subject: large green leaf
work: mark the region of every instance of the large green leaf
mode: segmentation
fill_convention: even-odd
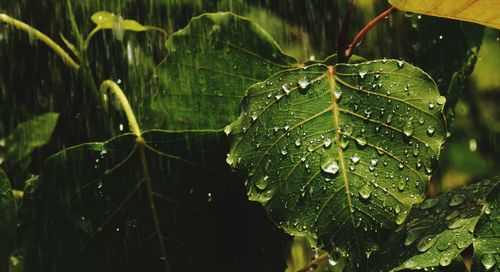
[[[496,271],[500,270],[500,186],[497,186],[494,190],[488,197],[485,204],[482,215],[476,227],[475,233],[474,235],[475,239],[473,243],[474,250],[473,269],[472,271]]]
[[[297,63],[295,59],[284,54],[274,40],[259,26],[247,19],[230,13],[214,13],[202,15],[193,19],[187,27],[173,34],[166,44],[169,54],[165,63],[160,66],[157,71],[159,83],[151,97],[151,107],[158,112],[154,115],[160,116],[163,128],[179,130],[186,129],[207,129],[222,128],[236,118],[238,114],[238,105],[246,89],[251,85],[265,79],[276,72],[290,68]]]
[[[248,173],[247,189],[250,199],[261,202],[271,216],[283,229],[292,234],[306,236],[326,248],[338,247],[346,249],[350,247],[363,253],[363,248],[372,246],[383,239],[386,232],[404,221],[412,205],[423,200],[427,181],[434,168],[446,131],[442,111],[445,98],[439,95],[436,85],[428,75],[410,64],[395,60],[379,60],[355,64],[338,64],[334,66],[316,65],[281,72],[264,81],[251,87],[242,103],[240,117],[224,130],[232,137],[232,147],[226,161],[234,167]]]
[[[447,18],[472,22],[484,25],[490,27],[500,29],[500,2],[489,0],[461,0],[447,1],[425,0],[389,0],[390,3],[399,9],[405,11],[419,13],[427,15]]]
[[[419,269],[450,265],[455,258],[474,241],[474,229],[483,209],[484,200],[499,182],[499,177],[491,180],[487,180],[442,194],[434,198],[427,199],[412,210],[407,223],[399,228],[388,240],[383,246],[380,254],[375,254],[372,259],[372,271],[398,271],[408,269]]]
[[[0,168],[0,221],[1,219],[0,228],[0,271],[7,271],[9,257],[13,250],[15,242],[17,221],[17,209],[15,201],[13,197],[10,183],[5,173]]]
[[[6,153],[6,159],[13,163],[20,161],[30,155],[35,148],[45,145],[49,141],[58,119],[59,115],[58,113],[49,112],[33,118],[18,125],[6,139],[7,152]]]
[[[164,271],[164,258],[172,271],[284,271],[284,256],[279,256],[287,239],[267,218],[263,208],[247,201],[243,192],[242,183],[230,170],[224,162],[227,145],[226,138],[222,132],[193,132],[173,133],[162,131],[149,131],[142,134],[147,147],[137,144],[134,135],[126,134],[105,142],[90,143],[66,149],[48,159],[41,174],[26,191],[23,207],[20,233],[27,271]],[[154,199],[156,217],[152,212],[149,197]],[[160,244],[163,244],[166,254],[162,253]],[[144,150],[144,161],[141,154]]]

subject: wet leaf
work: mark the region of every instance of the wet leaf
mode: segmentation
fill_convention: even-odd
[[[180,30],[172,35],[168,41],[167,46],[169,54],[165,63],[160,66],[157,72],[159,81],[159,85],[152,96],[151,106],[160,120],[163,128],[178,130],[187,129],[221,129],[237,117],[239,103],[246,89],[251,85],[265,79],[276,72],[290,68],[296,63],[295,59],[284,54],[275,41],[259,26],[247,19],[230,13],[212,13],[195,17],[186,28]]]
[[[473,243],[474,251],[472,271],[498,271],[500,267],[500,187],[496,186],[495,190],[489,195],[483,208],[481,217],[476,227],[474,235],[475,239]]]
[[[389,2],[400,10],[428,15],[478,23],[490,27],[500,29],[500,3],[487,0],[477,0],[473,1],[467,0],[445,1],[425,0],[389,0]]]
[[[29,182],[21,212],[20,244],[24,251],[26,271],[164,271],[165,257],[171,271],[281,271],[285,268],[284,257],[276,256],[277,251],[282,253],[288,239],[268,220],[263,208],[246,201],[241,182],[230,170],[224,162],[227,143],[223,132],[196,132],[174,133],[162,131],[146,131],[143,135],[147,148],[137,144],[134,136],[128,133],[105,142],[88,143],[63,150],[47,160],[39,177]],[[153,199],[157,216],[153,216],[149,196]],[[162,253],[160,240],[167,254]],[[144,151],[144,161],[140,154]],[[150,180],[151,190],[147,189]]]
[[[105,11],[98,11],[91,16],[91,20],[96,24],[98,28],[103,29],[116,29],[121,31],[125,30],[130,31],[134,31],[139,32],[148,30],[148,27],[141,24],[134,20],[126,19],[116,14]]]
[[[59,115],[58,113],[49,112],[33,118],[18,125],[6,139],[6,145],[7,149],[6,156],[6,160],[12,163],[18,162],[24,159],[29,155],[30,155],[35,148],[45,145],[49,141],[58,119]]]
[[[17,220],[17,209],[15,201],[12,194],[12,189],[9,180],[6,175],[2,169],[0,169],[0,217],[1,221],[0,226],[0,270],[7,271],[9,257],[13,250],[15,243]]]
[[[383,250],[372,258],[374,271],[399,271],[407,269],[419,269],[443,266],[449,266],[456,257],[473,242],[473,233],[482,211],[484,201],[488,195],[498,183],[500,179],[496,178],[490,180],[484,180],[475,184],[448,192],[433,198],[427,199],[412,210],[406,223],[395,232],[382,247]]]
[[[379,60],[355,64],[338,64],[334,66],[316,65],[281,72],[264,81],[249,88],[241,106],[241,116],[224,130],[232,137],[231,151],[226,160],[233,167],[248,173],[248,193],[251,200],[261,202],[274,220],[288,233],[304,236],[326,248],[339,247],[357,249],[360,256],[365,256],[363,247],[370,247],[384,239],[386,232],[404,221],[412,205],[423,200],[426,184],[433,169],[445,136],[445,124],[442,113],[442,98],[434,82],[421,70],[402,61],[392,60]]]

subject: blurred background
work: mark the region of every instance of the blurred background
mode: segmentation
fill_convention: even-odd
[[[88,94],[105,79],[118,78],[125,82],[138,78],[151,76],[153,63],[157,64],[165,57],[164,38],[158,33],[128,33],[118,41],[111,31],[104,31],[95,35],[87,52],[91,74],[83,80],[76,77],[51,50],[25,33],[5,25],[0,26],[0,166],[6,170],[15,188],[22,189],[27,178],[39,172],[41,164],[50,155],[63,148],[84,142],[108,139],[121,132],[117,124],[89,124],[93,111],[82,106],[91,101]],[[404,59],[428,72],[438,84],[441,94],[447,96],[447,114],[449,137],[439,160],[439,167],[429,186],[429,194],[434,195],[499,173],[500,157],[500,31],[467,23],[398,12],[378,24],[369,32],[353,53],[368,60],[384,58]],[[300,61],[324,59],[336,52],[336,39],[343,19],[346,13],[347,0],[329,1],[315,0],[114,0],[72,1],[79,31],[85,35],[95,26],[89,19],[95,11],[106,10],[148,25],[160,26],[170,34],[186,26],[192,17],[205,12],[230,11],[250,18],[263,27],[275,39],[285,52]],[[0,11],[25,22],[45,33],[61,44],[60,34],[74,42],[73,30],[68,17],[66,1],[46,0],[0,0]],[[46,112],[60,112],[61,117],[49,144],[35,150],[30,159],[19,162],[4,161],[5,140],[15,127],[22,122]],[[351,40],[362,27],[379,14],[390,7],[386,1],[374,0],[356,0],[351,16],[347,40]],[[310,248],[305,240],[297,238],[288,251],[288,271],[296,271],[320,253]],[[127,47],[131,45],[146,57],[132,68],[127,61]],[[319,266],[324,271],[338,271],[342,260],[330,258]],[[143,83],[129,88],[146,88]]]

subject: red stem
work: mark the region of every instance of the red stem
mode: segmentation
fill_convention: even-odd
[[[355,46],[359,43],[368,31],[374,27],[374,26],[392,13],[398,10],[397,9],[396,7],[392,6],[392,7],[388,9],[376,17],[367,24],[355,37],[344,53],[344,56],[346,60],[350,58],[353,53],[353,50]]]

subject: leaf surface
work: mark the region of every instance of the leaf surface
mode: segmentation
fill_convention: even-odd
[[[420,0],[388,0],[391,4],[400,10],[434,16],[472,22],[484,25],[490,27],[500,29],[500,2],[489,0],[456,0],[452,1]]]
[[[227,143],[223,132],[196,132],[174,133],[162,131],[148,131],[142,134],[147,146],[144,151],[147,171],[151,182],[151,193],[148,187],[141,152],[133,135],[126,134],[105,142],[90,143],[66,149],[48,159],[41,174],[27,194],[22,212],[21,242],[25,250],[26,271],[164,271],[165,258],[171,271],[273,271],[284,270],[284,259],[275,254],[282,251],[288,239],[271,224],[262,208],[245,200],[240,183],[224,162],[225,151]],[[156,218],[152,213],[149,200],[150,195],[154,199]],[[162,253],[159,242],[163,243],[166,254]]]
[[[220,129],[235,119],[238,114],[238,105],[246,89],[251,85],[261,81],[279,71],[290,68],[297,62],[292,57],[285,55],[275,41],[259,26],[248,19],[229,13],[211,13],[195,17],[186,28],[180,30],[173,34],[168,41],[167,46],[169,53],[166,62],[159,67],[157,72],[159,84],[152,97],[151,107],[161,116],[162,128],[178,130],[187,129]]]
[[[7,271],[9,257],[11,254],[14,247],[15,243],[17,220],[17,209],[15,201],[12,194],[12,190],[10,182],[6,175],[2,169],[0,169],[0,217],[1,221],[0,228],[0,269],[3,271]]]
[[[404,221],[412,205],[423,200],[425,189],[445,136],[445,124],[442,113],[444,98],[440,96],[435,83],[421,70],[402,61],[390,60],[380,60],[354,64],[338,64],[334,66],[316,65],[281,72],[264,81],[249,88],[241,106],[241,116],[224,130],[232,137],[231,151],[226,161],[234,167],[248,173],[248,193],[250,199],[261,202],[274,220],[288,233],[305,236],[326,248],[338,247],[346,249],[371,247],[383,239],[385,233]]]
[[[443,266],[449,266],[456,257],[474,241],[473,233],[482,212],[485,199],[500,181],[497,177],[491,180],[485,180],[478,183],[442,194],[434,198],[427,199],[412,210],[407,222],[394,233],[383,246],[380,254],[374,254],[372,267],[378,267],[374,271],[399,271],[407,269],[420,269]]]
[[[35,148],[45,145],[49,141],[58,119],[59,115],[58,113],[49,112],[33,118],[18,125],[7,138],[6,141],[7,150],[6,155],[6,159],[12,163],[20,161],[30,155]]]
[[[134,20],[127,19],[123,19],[122,17],[106,11],[98,11],[91,16],[91,20],[101,29],[112,29],[118,31],[123,31],[123,30],[139,32],[148,30],[148,27],[143,25],[138,22]]]
[[[476,227],[474,236],[475,240],[473,243],[474,251],[472,271],[498,271],[500,267],[500,186],[496,186],[493,192],[488,197],[485,205],[483,209],[483,213]]]

